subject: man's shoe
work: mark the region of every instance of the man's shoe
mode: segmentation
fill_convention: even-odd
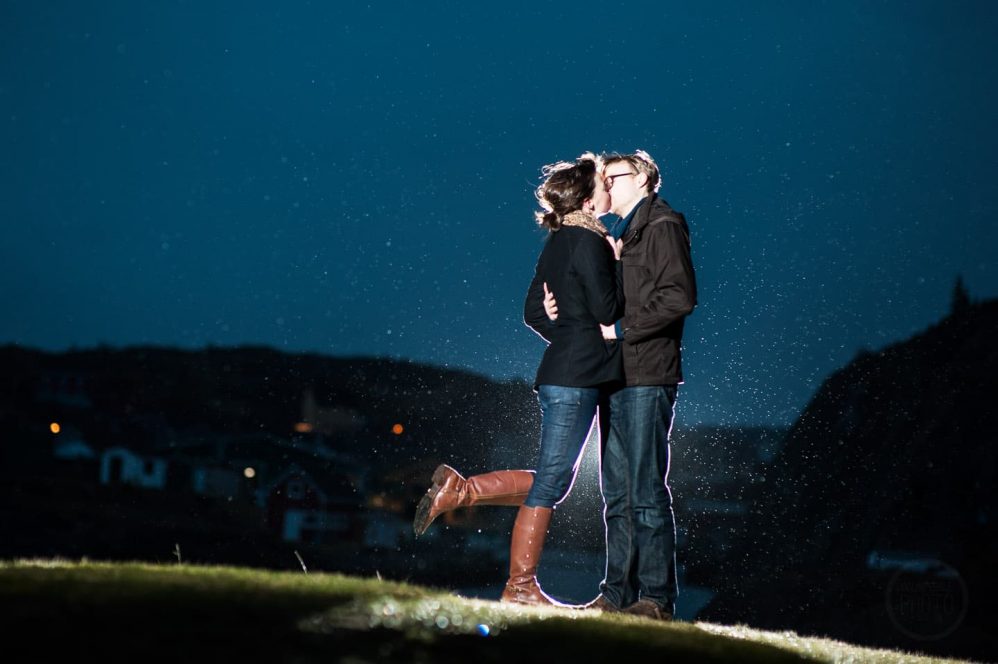
[[[673,614],[651,600],[642,598],[635,603],[622,610],[622,612],[630,615],[634,615],[660,621],[668,622],[673,620]]]
[[[622,609],[614,604],[601,593],[598,597],[581,607],[582,608],[588,610],[598,610],[607,613],[618,613],[622,612]]]

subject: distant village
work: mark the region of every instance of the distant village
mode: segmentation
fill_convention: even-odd
[[[337,434],[356,429],[362,416],[355,411],[319,404],[310,389],[301,398],[301,418],[285,438],[267,433],[253,434],[213,435],[162,442],[150,453],[122,445],[101,446],[98,441],[87,441],[70,423],[50,422],[53,443],[52,454],[56,461],[85,469],[102,485],[126,485],[152,491],[185,492],[224,500],[250,502],[258,508],[266,527],[285,542],[353,542],[369,547],[392,546],[412,533],[408,507],[398,497],[371,491],[370,470],[361,456],[334,450],[326,443]],[[48,375],[41,381],[37,396],[39,402],[59,403],[82,409],[91,408],[85,375],[57,371]],[[460,526],[466,513],[448,514],[448,525]],[[403,424],[394,424],[393,433],[402,434]]]

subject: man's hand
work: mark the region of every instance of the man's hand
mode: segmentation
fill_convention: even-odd
[[[543,303],[546,314],[552,322],[556,320],[558,316],[558,310],[556,301],[554,295],[548,289],[546,282],[544,282],[543,287],[545,295]]]
[[[619,261],[621,257],[622,245],[622,239],[615,239],[611,236],[607,234],[606,238],[610,245],[614,253],[615,259]]]
[[[606,340],[612,340],[617,339],[615,325],[608,325],[610,326],[600,324],[600,326],[603,338]]]

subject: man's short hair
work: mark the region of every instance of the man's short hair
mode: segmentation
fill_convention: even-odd
[[[661,181],[660,172],[653,158],[646,152],[642,150],[637,150],[631,154],[624,154],[614,153],[603,157],[603,171],[612,164],[621,162],[626,163],[638,173],[645,175],[647,179],[646,186],[647,193],[657,193],[660,187]]]

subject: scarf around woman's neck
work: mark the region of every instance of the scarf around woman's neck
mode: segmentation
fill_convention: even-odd
[[[573,211],[563,216],[560,223],[564,226],[575,226],[584,228],[603,236],[607,235],[606,227],[595,217],[587,213],[580,211]]]

